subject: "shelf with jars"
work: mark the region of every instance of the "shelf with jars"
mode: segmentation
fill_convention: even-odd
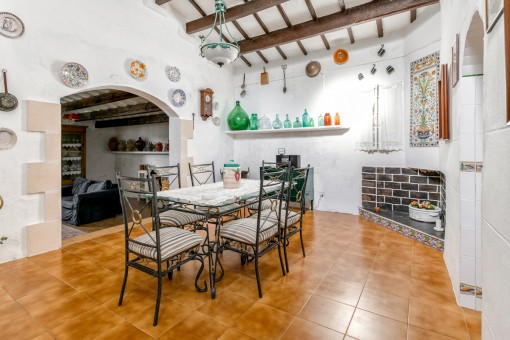
[[[289,128],[275,129],[253,130],[226,131],[226,134],[231,135],[248,135],[271,134],[280,134],[297,133],[316,132],[329,133],[343,133],[350,129],[349,127],[338,125],[333,125],[331,126],[309,127],[301,127]]]
[[[61,179],[62,185],[71,185],[77,177],[86,177],[86,126],[62,125],[61,146]]]

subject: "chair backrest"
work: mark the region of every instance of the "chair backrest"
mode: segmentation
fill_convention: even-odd
[[[295,201],[299,203],[300,213],[304,212],[306,203],[305,196],[307,182],[310,169],[309,165],[305,168],[293,168],[291,172],[291,176],[292,180],[291,185],[291,191],[290,196],[295,197]]]
[[[256,244],[259,244],[259,237],[261,232],[268,228],[268,226],[274,225],[273,219],[268,216],[262,216],[261,212],[263,209],[263,201],[268,200],[271,202],[270,207],[271,211],[275,212],[277,221],[279,227],[282,227],[281,223],[282,219],[282,207],[288,199],[290,192],[290,187],[288,182],[291,166],[277,167],[271,165],[260,167],[260,185],[257,218],[257,227]]]
[[[157,211],[155,177],[153,174],[150,178],[125,177],[117,174],[117,180],[125,226],[125,241],[126,255],[130,252],[135,253],[140,256],[142,255],[133,250],[137,245],[153,248],[156,252],[157,259],[161,260],[160,237],[160,223]],[[144,242],[135,239],[143,235],[147,235]],[[145,218],[151,218],[151,224],[144,223]],[[152,230],[156,232],[151,234]]]
[[[148,176],[154,175],[155,177],[156,191],[163,191],[168,190],[177,189],[181,188],[180,169],[180,164],[171,166],[155,167],[149,167]]]
[[[197,186],[209,183],[215,183],[215,175],[214,162],[206,164],[194,164],[188,163],[189,167],[190,174],[192,186]]]

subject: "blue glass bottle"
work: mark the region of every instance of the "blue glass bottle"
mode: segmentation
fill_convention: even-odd
[[[293,124],[293,128],[302,128],[303,126],[299,119],[299,117],[296,117],[296,121]]]
[[[280,129],[284,126],[283,125],[280,119],[279,120],[279,116],[280,115],[276,114],[276,119],[273,121],[272,125],[273,129]]]

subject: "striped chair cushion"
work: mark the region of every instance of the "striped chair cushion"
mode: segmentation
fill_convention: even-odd
[[[226,212],[234,213],[235,211],[240,209],[240,205],[237,203],[233,203],[231,204],[219,207],[218,208],[218,213],[221,214],[225,213]],[[205,207],[198,207],[197,210],[207,212],[209,209]],[[216,208],[211,208],[210,210],[211,214],[216,211]]]
[[[172,210],[168,210],[159,214],[162,227],[181,227],[190,224],[194,223],[204,218],[204,216],[188,212]]]
[[[257,220],[249,218],[235,220],[222,226],[220,230],[220,237],[248,244],[255,244],[256,240],[257,226]],[[278,233],[278,227],[274,221],[268,220],[260,226],[260,231],[259,242],[265,241]]]
[[[184,252],[198,246],[202,243],[202,238],[200,235],[178,228],[166,228],[160,230],[161,259],[164,260]],[[138,244],[130,241],[129,244],[129,249],[137,254],[156,260],[157,258],[157,253],[155,248]],[[155,231],[149,233],[154,240],[154,242],[149,236],[149,234],[145,234],[135,239],[136,241],[153,246],[156,238]]]
[[[261,210],[271,209],[271,200],[265,198],[262,202]],[[247,206],[248,209],[252,211],[257,211],[258,209],[258,201]],[[283,202],[283,206],[285,206],[285,202]],[[278,201],[276,200],[272,200],[273,201]],[[278,202],[277,205],[278,206],[279,206]]]
[[[296,212],[289,212],[289,214],[287,220],[287,226],[290,226],[294,224],[300,220],[300,214]],[[275,221],[277,221],[277,216],[275,211],[268,210],[265,210],[261,211],[261,219],[265,219],[266,217]],[[257,214],[253,214],[255,215],[250,216],[250,218],[255,219],[257,218]],[[286,211],[282,210],[282,223],[284,216],[285,212]]]

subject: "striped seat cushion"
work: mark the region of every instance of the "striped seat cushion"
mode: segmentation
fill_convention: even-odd
[[[161,259],[165,260],[179,254],[198,246],[202,243],[202,238],[200,235],[178,228],[167,228],[163,229],[160,229]],[[130,241],[129,244],[129,249],[134,252],[145,257],[155,260],[157,259],[157,254],[156,249],[148,246],[138,244]],[[136,241],[150,245],[155,245],[156,236],[154,231],[149,234],[145,234],[135,239]]]
[[[223,214],[226,212],[234,213],[235,211],[240,209],[240,205],[237,203],[233,203],[228,205],[222,206],[217,208],[219,214]],[[215,207],[209,209],[209,208],[204,207],[200,207],[196,209],[202,211],[206,212],[208,211],[211,213],[209,214],[215,215],[216,209]]]
[[[248,244],[256,244],[257,223],[257,219],[247,218],[235,220],[222,226],[220,230],[220,237]],[[278,228],[275,222],[271,220],[269,220],[264,223],[261,223],[260,230],[259,242],[264,241],[274,236],[278,232]]]
[[[287,220],[287,226],[290,226],[294,224],[300,220],[300,214],[296,212],[289,212],[289,214]],[[264,210],[262,211],[261,212],[261,219],[269,218],[270,219],[277,221],[277,217],[276,212],[269,210]],[[255,219],[257,218],[257,214],[253,214],[255,215],[250,216],[250,218]],[[282,223],[284,217],[285,211],[282,210]]]
[[[273,200],[265,199],[262,201],[261,210],[271,209],[271,201],[278,202],[278,200]],[[253,211],[253,210],[257,211],[259,206],[259,205],[258,201],[247,206],[248,209]],[[279,204],[278,203],[272,203],[277,205],[275,206],[279,206]],[[285,202],[283,202],[283,207],[285,207]]]
[[[188,212],[173,210],[169,210],[159,214],[161,225],[164,227],[180,227],[197,222],[198,221],[204,219],[204,216]]]

